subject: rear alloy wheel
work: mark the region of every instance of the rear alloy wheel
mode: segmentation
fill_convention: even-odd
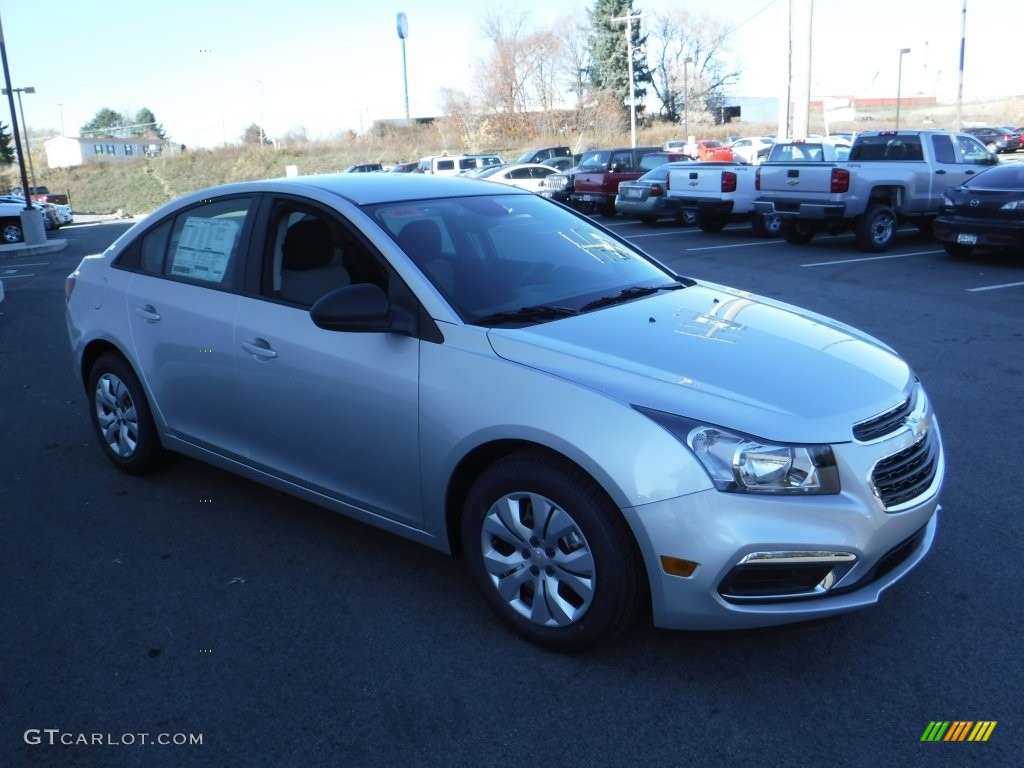
[[[808,244],[814,237],[816,233],[814,229],[805,223],[797,221],[786,221],[780,223],[780,231],[783,238],[788,242],[792,244],[803,245]]]
[[[710,233],[716,233],[722,231],[728,222],[728,218],[721,216],[710,215],[706,216],[697,215],[697,221],[698,225],[703,232]]]
[[[92,367],[88,381],[88,392],[91,417],[96,434],[106,455],[121,470],[129,474],[145,474],[156,470],[164,461],[165,457],[149,407],[138,379],[124,359],[112,352],[101,356]]]
[[[609,643],[632,624],[638,603],[640,560],[634,540],[619,510],[589,476],[564,460],[536,451],[524,451],[506,457],[487,469],[475,482],[466,499],[461,526],[462,542],[470,571],[490,608],[510,627],[530,641],[557,651],[574,652]]]
[[[13,220],[8,220],[0,224],[0,241],[7,244],[17,243],[23,241],[23,231],[21,225]]]
[[[973,247],[966,245],[953,242],[943,242],[943,248],[948,255],[957,258],[966,258],[970,256],[973,251]]]
[[[764,215],[756,213],[752,213],[752,229],[755,236],[766,238],[773,238],[779,236],[781,228],[781,218],[776,214],[770,214]]]
[[[897,224],[896,215],[888,205],[877,204],[870,207],[858,220],[855,231],[855,239],[860,250],[867,252],[882,252],[889,248],[894,241]]]

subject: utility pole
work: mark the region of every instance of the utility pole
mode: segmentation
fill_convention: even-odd
[[[11,116],[12,127],[19,163],[21,180],[25,201],[25,209],[20,216],[22,227],[23,239],[26,244],[36,244],[44,242],[46,238],[44,224],[41,216],[36,215],[28,189],[28,180],[26,172],[17,119],[6,51],[6,44],[1,20],[0,22],[0,63],[2,67]]]
[[[633,50],[631,41],[632,35],[632,21],[642,19],[643,14],[636,14],[620,17],[615,17],[611,18],[611,22],[624,22],[627,46],[627,62],[630,108],[631,134],[631,146],[636,148],[636,123],[635,90],[633,63]]]
[[[967,0],[963,0],[961,16],[961,34],[959,64],[959,74],[956,107],[956,130],[960,131],[963,128],[962,117],[963,85],[965,53],[966,22],[967,6]]]

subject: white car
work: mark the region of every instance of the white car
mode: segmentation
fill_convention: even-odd
[[[502,183],[537,193],[541,191],[544,180],[549,176],[558,172],[556,168],[540,164],[510,164],[487,169],[475,175],[476,178]]]
[[[763,136],[739,138],[730,145],[736,159],[748,164],[758,164],[766,158],[774,142],[774,138]]]

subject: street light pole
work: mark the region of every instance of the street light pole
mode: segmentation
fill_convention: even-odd
[[[30,94],[35,93],[35,87],[26,87],[24,88],[12,88],[10,92],[17,93],[19,112],[21,119],[22,129],[24,133],[25,149],[25,153],[28,159],[31,186],[35,188],[35,183],[34,170],[29,142],[27,124],[25,121],[21,96],[22,92]],[[2,91],[3,95],[7,95],[8,91],[5,87]]]
[[[689,91],[688,68],[689,64],[693,63],[693,57],[686,57],[683,62],[684,66],[684,138],[687,144],[683,146],[688,146],[690,141],[688,127],[689,103]]]
[[[630,108],[631,132],[631,146],[636,148],[636,120],[635,97],[635,89],[633,67],[633,51],[631,41],[632,24],[633,20],[638,20],[642,18],[644,14],[637,14],[611,18],[611,22],[624,22],[627,46],[627,61]]]
[[[901,48],[899,54],[898,82],[897,87],[897,101],[896,108],[895,129],[899,130],[899,118],[900,114],[901,92],[902,66],[903,56],[910,52],[911,48]]]
[[[405,41],[408,36],[408,22],[406,14],[399,11],[396,22],[398,35],[401,41],[402,49],[403,78],[404,92],[405,117],[407,124],[410,119],[407,70],[406,47]]]

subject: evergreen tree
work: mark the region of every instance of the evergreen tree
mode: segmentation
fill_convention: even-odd
[[[131,123],[127,116],[109,108],[102,108],[96,114],[93,119],[80,128],[80,135],[88,136],[126,137],[127,131],[126,126]]]
[[[590,81],[594,89],[610,91],[623,102],[624,108],[628,109],[630,90],[628,70],[628,48],[632,46],[633,64],[633,82],[632,86],[638,115],[642,112],[646,89],[642,84],[652,82],[652,76],[646,62],[646,48],[647,36],[640,31],[642,20],[634,19],[630,25],[630,44],[626,40],[626,21],[611,21],[637,15],[639,11],[632,7],[632,0],[596,0],[590,15],[592,25]]]
[[[16,159],[14,148],[12,144],[12,136],[7,126],[0,122],[0,165],[10,165],[14,163]]]
[[[145,136],[155,136],[160,139],[167,139],[166,133],[162,125],[158,123],[152,111],[144,107],[135,114],[134,123],[131,128],[131,135],[140,137]]]

